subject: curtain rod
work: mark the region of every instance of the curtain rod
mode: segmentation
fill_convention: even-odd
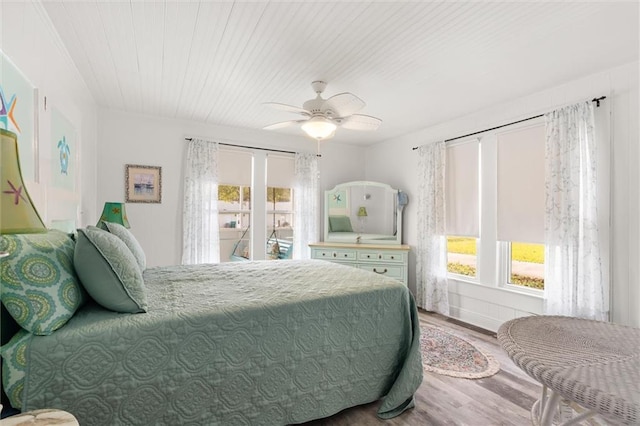
[[[220,145],[235,147],[260,150],[272,152],[285,153],[292,154],[296,154],[296,152],[290,151],[273,149],[257,147],[245,145],[234,144],[221,142],[216,142]],[[185,141],[190,141],[194,138],[185,137]],[[322,157],[322,155],[321,154],[317,154],[316,153],[317,157]]]
[[[448,139],[443,142],[448,142],[479,134],[482,133],[493,130],[531,120],[545,116],[542,114],[538,115],[534,116],[512,122],[494,127],[475,132],[464,135]],[[592,99],[591,101],[596,103],[596,107],[599,107],[602,100],[606,99],[606,96],[600,96],[602,97]],[[416,150],[420,147],[413,147],[412,150]]]

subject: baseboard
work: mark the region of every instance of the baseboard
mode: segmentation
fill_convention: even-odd
[[[447,316],[446,321],[466,328],[489,336],[496,337],[497,335],[495,332],[470,324],[455,318],[448,317]]]
[[[431,311],[427,311],[422,308],[418,308],[418,311],[425,313],[425,314],[438,317],[440,320],[454,324],[489,336],[495,337],[497,336],[496,332],[474,325],[463,321],[456,318],[450,317]]]

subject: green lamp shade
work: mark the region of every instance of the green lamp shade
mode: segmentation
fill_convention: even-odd
[[[103,221],[106,222],[117,223],[127,228],[131,228],[127,217],[124,203],[116,202],[106,202],[104,206],[103,211],[98,224]]]
[[[22,179],[18,153],[17,135],[4,129],[0,129],[0,179],[0,234],[14,234],[46,232],[46,227],[35,208]]]
[[[367,217],[367,212],[366,207],[362,206],[360,206],[358,211],[357,214],[358,217]]]

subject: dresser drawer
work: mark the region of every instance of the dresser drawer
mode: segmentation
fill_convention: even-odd
[[[354,244],[331,244],[322,242],[318,243],[310,244],[312,258],[338,263],[369,271],[381,275],[396,279],[406,285],[408,285],[408,259],[409,247],[405,246]]]
[[[391,263],[397,263],[401,264],[404,263],[404,258],[402,253],[382,252],[362,251],[358,251],[358,261],[369,261]]]
[[[356,260],[356,250],[340,249],[313,249],[313,259],[338,260]]]
[[[393,262],[404,263],[405,259],[405,254],[403,253],[382,253],[382,261],[387,262]]]
[[[366,270],[382,275],[397,279],[404,282],[404,270],[402,265],[374,264],[358,264],[358,268]]]

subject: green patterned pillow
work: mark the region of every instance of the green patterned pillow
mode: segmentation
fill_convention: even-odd
[[[32,335],[25,330],[21,330],[5,345],[0,348],[0,354],[4,360],[2,367],[2,386],[12,406],[18,409],[22,408],[22,397],[27,366],[26,363],[26,355],[27,345]]]
[[[102,221],[100,227],[104,226],[106,230],[113,234],[122,240],[130,250],[134,256],[142,272],[146,269],[146,256],[140,244],[131,232],[126,228],[120,224]]]
[[[69,235],[59,231],[51,231],[41,234],[26,234],[2,235],[0,249],[9,252],[9,256],[0,260],[1,298],[3,304],[11,315],[21,327],[36,335],[49,335],[62,326],[69,320],[84,301],[84,294],[75,272],[73,264],[74,242]]]
[[[142,273],[135,258],[125,243],[116,236],[96,227],[89,227],[85,229],[79,229],[74,256],[74,264],[78,275],[82,284],[89,294],[98,304],[112,311],[128,313],[135,313],[146,312],[147,304],[146,295]]]

